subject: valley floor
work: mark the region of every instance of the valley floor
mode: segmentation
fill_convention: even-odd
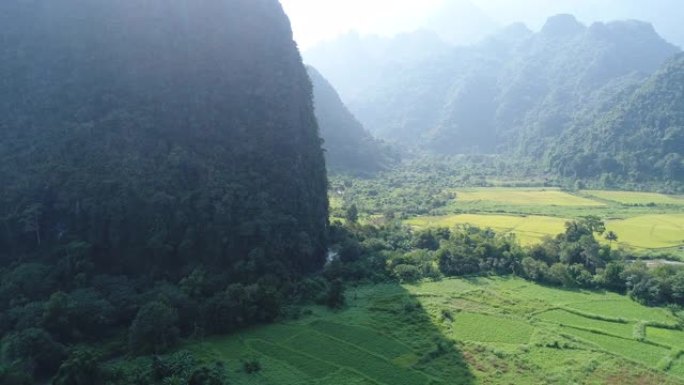
[[[651,193],[615,191],[583,191],[571,193],[552,188],[478,188],[454,190],[455,197],[444,210],[444,214],[412,217],[405,222],[409,225],[417,228],[432,227],[451,227],[461,224],[469,224],[484,228],[488,227],[500,233],[514,233],[523,245],[538,243],[546,236],[554,236],[564,231],[566,222],[583,216],[594,215],[601,217],[605,222],[607,231],[613,231],[620,238],[612,245],[642,252],[666,252],[684,257],[684,197]]]
[[[316,307],[308,308],[299,319],[257,328],[232,336],[215,338],[191,345],[189,349],[201,357],[223,361],[231,371],[231,384],[325,385],[374,384],[401,385],[454,384],[684,384],[684,331],[678,330],[680,316],[666,309],[644,307],[619,294],[591,291],[571,291],[541,286],[518,278],[474,278],[470,279],[451,279],[414,285],[385,284],[350,288],[347,292],[348,306],[337,313]],[[256,360],[261,364],[261,370],[253,375],[242,371],[242,362]]]

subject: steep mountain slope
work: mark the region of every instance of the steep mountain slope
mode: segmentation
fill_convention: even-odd
[[[662,39],[650,24],[637,21],[621,21],[606,23],[595,23],[588,27],[580,23],[572,15],[557,15],[549,19],[540,32],[533,33],[520,24],[510,26],[475,46],[446,48],[386,66],[370,79],[352,78],[358,71],[348,73],[344,83],[346,88],[356,87],[345,100],[351,111],[376,135],[425,150],[446,154],[477,153],[503,153],[540,160],[551,147],[557,145],[560,134],[579,126],[588,126],[626,99],[671,56],[680,50]],[[349,56],[347,61],[353,61],[353,51],[343,51]],[[376,61],[368,66],[375,69],[379,66]],[[337,75],[322,72],[334,80]]]
[[[566,131],[550,152],[549,160],[552,167],[564,176],[595,177],[605,174],[613,184],[621,179],[641,181],[656,179],[684,182],[684,56],[680,54],[670,60],[633,93],[606,113],[599,116],[589,125],[578,124]]]
[[[315,270],[323,264],[327,218],[326,174],[312,103],[312,88],[293,39],[288,20],[277,0],[235,0],[194,2],[181,0],[94,2],[82,0],[62,0],[47,2],[4,1],[0,6],[0,27],[3,41],[0,57],[0,174],[3,186],[0,192],[0,257],[6,261],[30,258],[49,260],[71,254],[69,250],[79,244],[79,255],[100,270],[129,272],[169,270],[188,264],[205,263],[240,272],[242,280],[276,267],[287,270]]]
[[[500,132],[509,131],[517,139],[515,145],[520,153],[539,156],[558,135],[573,124],[574,120],[606,102],[613,104],[604,97],[632,88],[658,69],[665,60],[676,53],[678,49],[666,42],[658,35],[650,24],[634,21],[596,23],[587,28],[568,15],[560,15],[549,19],[542,31],[531,38],[520,48],[514,60],[508,64],[499,80],[504,86],[499,96],[505,107],[499,107],[496,125]]]
[[[382,169],[391,161],[388,149],[381,143],[373,138],[346,107],[335,90],[325,78],[313,67],[308,67],[307,70],[313,86],[315,112],[326,152],[326,162],[329,171],[336,172],[367,173]]]

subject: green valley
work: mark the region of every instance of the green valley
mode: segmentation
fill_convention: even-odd
[[[299,318],[271,326],[260,327],[228,337],[213,338],[184,347],[200,357],[223,362],[229,368],[241,368],[244,362],[257,359],[263,367],[257,374],[249,374],[237,369],[232,378],[233,384],[409,384],[461,384],[490,383],[603,384],[607,383],[636,384],[645,383],[684,384],[681,353],[684,348],[684,331],[677,329],[681,318],[667,309],[643,307],[624,296],[599,291],[554,289],[514,278],[470,278],[445,280],[414,285],[363,285],[350,288],[348,305],[344,310],[332,312],[321,307],[308,307]]]
[[[385,0],[115,0],[0,0],[0,385],[684,385],[684,52],[672,42],[684,42],[680,4],[673,0],[604,2],[600,7],[585,1]]]
[[[664,194],[615,191],[593,191],[565,192],[551,188],[478,188],[472,189],[455,190],[455,200],[446,205],[445,211],[451,211],[455,214],[432,216],[419,216],[405,220],[408,225],[418,228],[435,227],[452,227],[456,225],[468,224],[480,227],[489,227],[499,232],[515,234],[523,244],[532,244],[547,236],[554,236],[564,231],[564,225],[569,220],[588,215],[598,215],[605,219],[607,231],[612,231],[618,236],[615,245],[634,249],[658,251],[666,250],[677,251],[684,246],[684,211],[682,204],[684,197]]]

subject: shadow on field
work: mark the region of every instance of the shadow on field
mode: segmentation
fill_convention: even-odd
[[[397,369],[399,376],[383,374],[371,377],[374,381],[388,385],[401,384],[411,385],[426,384],[450,384],[467,385],[475,383],[475,379],[470,369],[461,345],[448,335],[448,328],[439,326],[453,323],[453,314],[439,309],[423,299],[431,296],[411,292],[400,284],[382,284],[371,286],[364,286],[348,289],[348,307],[337,315],[337,322],[344,322],[345,327],[359,327],[355,330],[370,330],[373,334],[367,334],[365,345],[376,345],[370,342],[375,338],[377,345],[374,350],[388,359]],[[333,331],[331,326],[330,334],[343,333],[342,330]],[[349,342],[351,336],[339,336]],[[311,327],[318,329],[315,321]],[[353,329],[347,332],[354,333]]]
[[[346,291],[347,306],[335,312],[319,306],[308,308],[297,317],[278,323],[245,330],[236,335],[211,338],[193,346],[189,349],[202,357],[221,361],[227,368],[236,368],[231,373],[231,384],[240,385],[358,385],[469,385],[474,383],[474,377],[470,370],[461,346],[440,329],[447,330],[449,314],[444,314],[421,296],[398,284],[378,284],[348,287]],[[255,372],[240,370],[246,362],[259,362],[259,370]]]

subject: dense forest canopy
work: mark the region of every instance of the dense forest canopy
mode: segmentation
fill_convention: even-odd
[[[666,62],[662,68],[616,106],[586,125],[577,124],[570,130],[564,132],[560,142],[556,143],[550,152],[550,164],[564,176],[595,177],[603,174],[613,178],[626,177],[637,180],[659,179],[669,181],[684,181],[684,55],[680,54]],[[616,185],[617,181],[612,179],[611,184]]]
[[[293,38],[288,20],[277,0],[190,0],[114,1],[66,0],[42,2],[11,0],[0,4],[0,181],[0,383],[31,383],[26,375],[47,379],[57,373],[54,384],[100,384],[106,376],[109,383],[157,383],[144,375],[113,374],[98,366],[98,360],[118,355],[159,353],[174,345],[178,337],[228,331],[278,317],[281,299],[293,292],[291,280],[322,268],[327,250],[328,212],[326,168],[312,102],[312,87]],[[189,378],[213,378],[215,372],[204,368]],[[98,352],[82,352],[83,344],[97,346]],[[182,361],[192,374],[192,359]]]
[[[4,40],[0,61],[1,94],[0,115],[0,173],[3,184],[0,211],[3,222],[0,238],[2,259],[60,257],[76,244],[96,266],[125,271],[202,262],[230,267],[241,261],[248,262],[248,255],[265,254],[289,267],[314,271],[322,263],[327,209],[325,167],[312,106],[312,89],[291,35],[289,24],[277,1],[209,1],[193,4],[186,1],[116,2],[65,1],[45,2],[6,1],[0,7]]]

